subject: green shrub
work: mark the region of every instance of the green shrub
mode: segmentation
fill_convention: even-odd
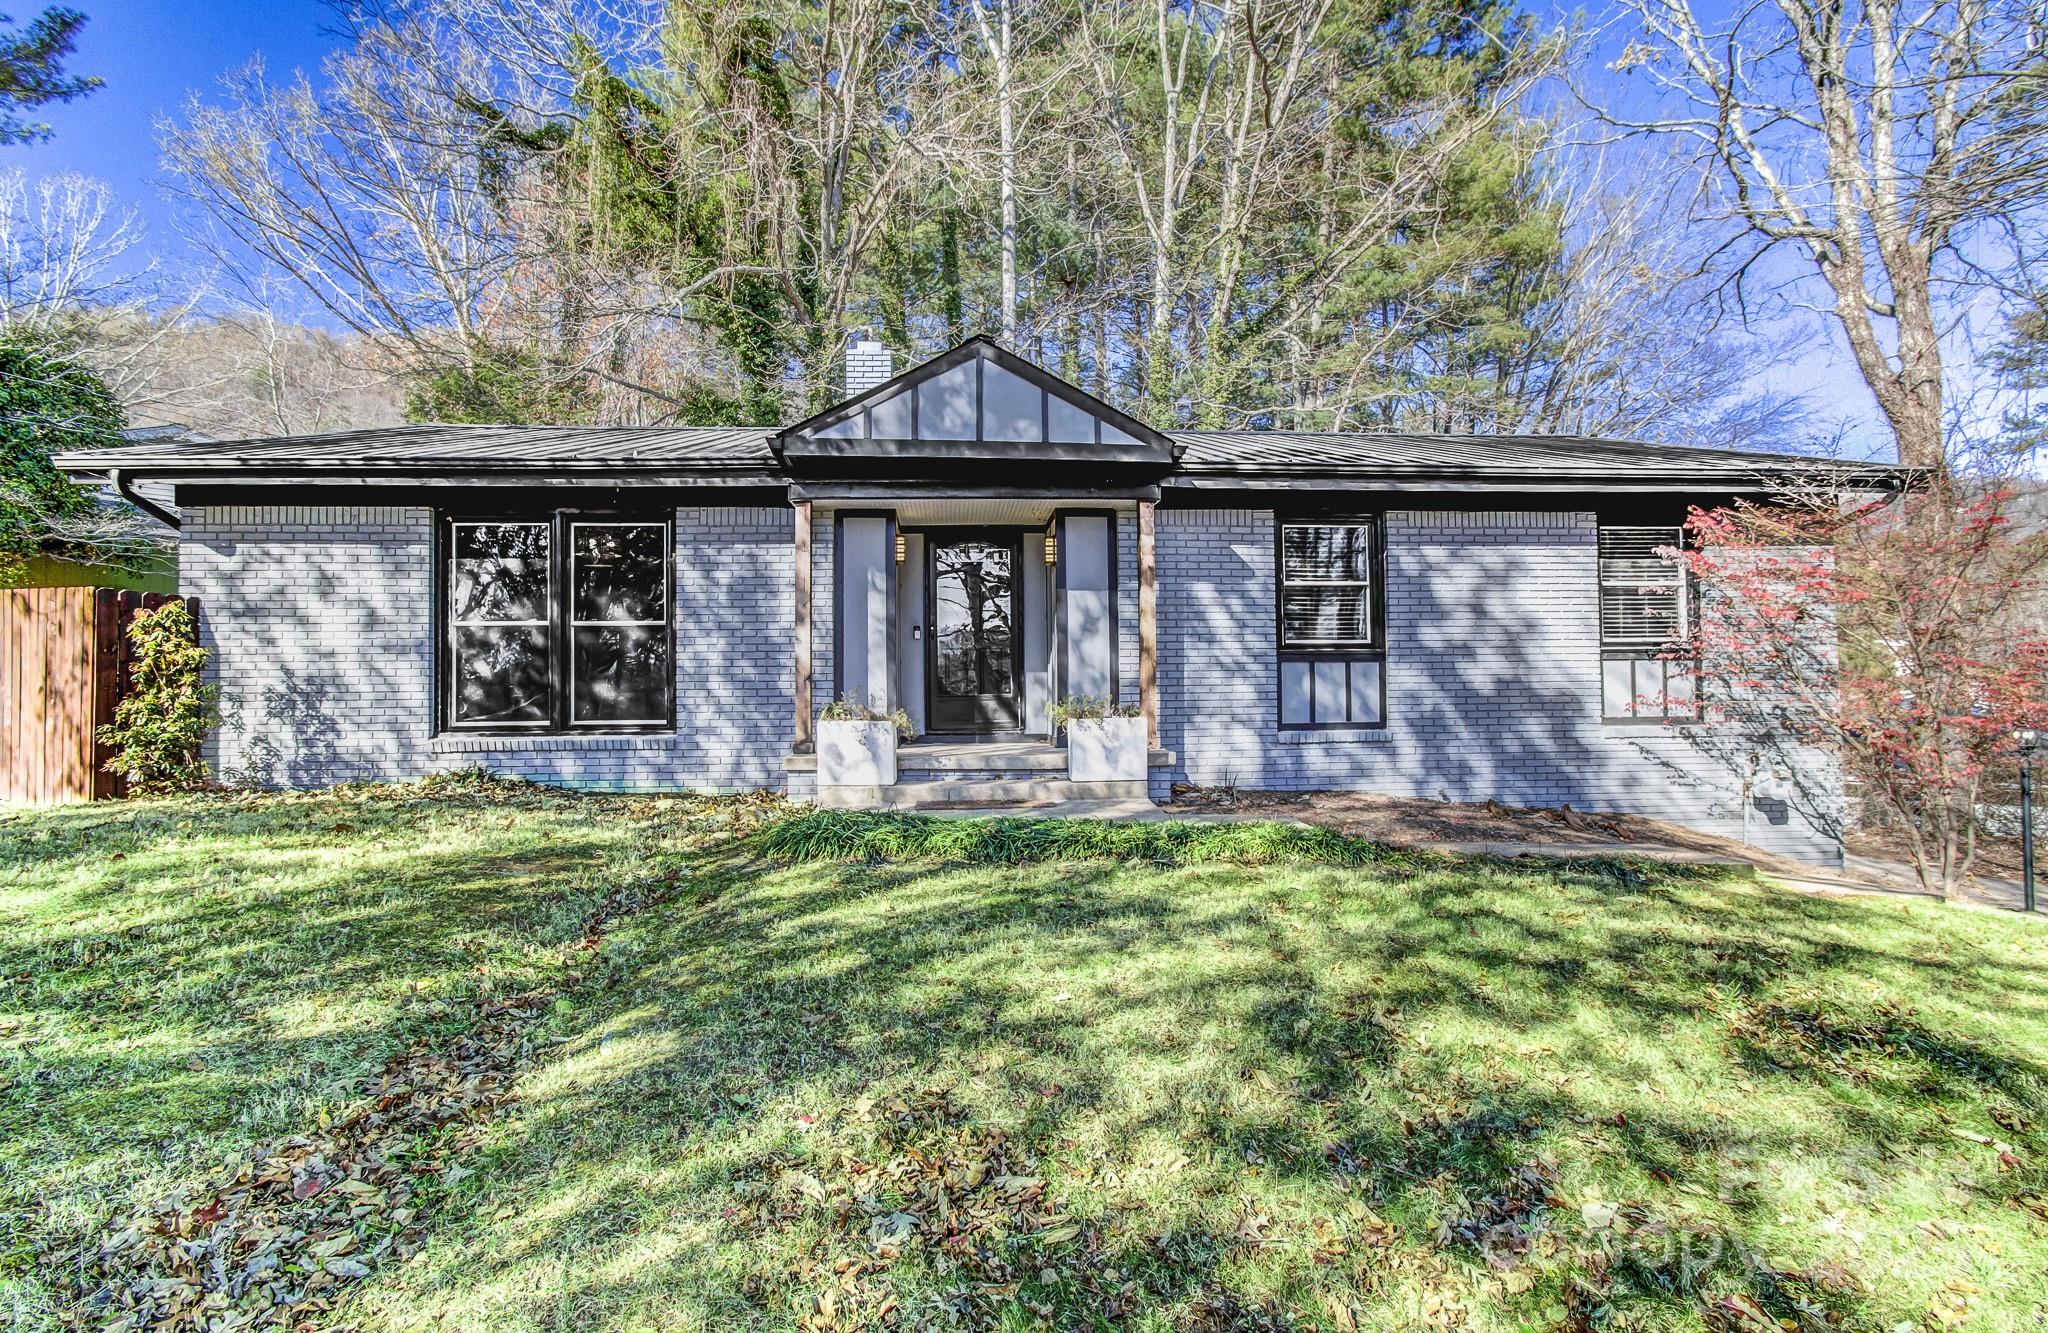
[[[753,849],[772,859],[795,862],[887,859],[1006,864],[1095,859],[1152,861],[1169,864],[1225,863],[1251,865],[1303,862],[1348,866],[1420,864],[1426,857],[1320,827],[1276,822],[1212,823],[1185,821],[1142,822],[1074,819],[997,818],[951,819],[879,812],[815,811],[778,821],[754,836]]]
[[[136,613],[127,632],[135,653],[131,691],[116,704],[114,722],[100,730],[100,739],[117,750],[105,767],[126,778],[134,794],[157,794],[193,790],[208,780],[201,750],[207,732],[218,724],[217,689],[202,683],[202,671],[210,653],[196,643],[194,621],[181,599]]]
[[[118,401],[103,379],[75,358],[63,344],[12,330],[0,334],[0,587],[18,583],[25,572],[25,561],[46,547],[53,519],[89,512],[95,503],[91,493],[68,480],[51,462],[53,453],[118,445],[125,419]]]
[[[1117,704],[1107,699],[1088,696],[1067,696],[1059,701],[1052,710],[1052,720],[1055,726],[1065,727],[1069,722],[1138,717],[1142,715],[1142,708],[1136,704]]]

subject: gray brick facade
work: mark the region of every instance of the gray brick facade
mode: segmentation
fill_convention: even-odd
[[[181,583],[202,599],[201,639],[214,653],[211,670],[221,690],[224,723],[209,756],[224,779],[267,786],[309,787],[350,780],[399,779],[475,765],[528,779],[612,790],[729,789],[780,786],[792,704],[792,526],[787,508],[689,508],[676,511],[675,573],[679,725],[674,736],[542,738],[433,735],[433,519],[427,508],[220,506],[188,509],[181,544]]]
[[[1157,520],[1161,741],[1178,763],[1153,775],[1155,796],[1177,781],[1285,789],[1357,788],[1408,796],[1637,812],[1716,832],[1742,835],[1741,773],[1754,746],[1722,727],[1612,724],[1601,721],[1595,520],[1591,512],[1389,512],[1386,523],[1387,726],[1379,731],[1283,732],[1278,725],[1273,512],[1161,508]],[[616,790],[784,788],[793,694],[792,513],[788,508],[683,508],[676,513],[677,734],[657,737],[498,738],[433,735],[433,512],[423,507],[196,506],[187,511],[181,555],[184,590],[202,598],[202,628],[226,719],[210,755],[223,777],[264,785],[306,787],[353,779],[398,779],[473,765],[542,781]],[[1811,859],[1839,858],[1840,780],[1823,756],[1808,756],[1794,801],[1753,804],[1747,826],[1754,842]],[[814,528],[814,705],[828,703],[834,687],[833,522],[824,514]],[[1118,684],[1125,700],[1138,699],[1136,523],[1118,516]]]
[[[1386,727],[1372,731],[1281,731],[1278,722],[1273,513],[1269,510],[1161,510],[1157,535],[1161,740],[1178,758],[1177,768],[1153,773],[1155,797],[1176,781],[1287,790],[1353,788],[1411,797],[1634,812],[1737,837],[1744,829],[1741,776],[1751,748],[1719,728],[1604,723],[1601,718],[1595,515],[1587,512],[1388,512],[1386,522]],[[1809,859],[1839,861],[1840,784],[1826,756],[1807,755],[1796,800],[1754,803],[1747,826],[1753,842]]]

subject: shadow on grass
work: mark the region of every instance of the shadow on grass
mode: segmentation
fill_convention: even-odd
[[[431,1315],[525,1327],[647,1318],[766,1328],[824,1312],[847,1328],[951,1320],[970,1326],[1261,1326],[1288,1313],[1409,1323],[1449,1301],[1481,1325],[1594,1325],[1618,1313],[1651,1326],[1741,1325],[1743,1302],[1774,1320],[1891,1323],[1925,1294],[1886,1277],[1889,1263],[1921,1262],[1915,1197],[1937,1179],[1991,1200],[2018,1192],[1987,1162],[1967,1172],[1912,1156],[1958,1121],[2006,1110],[2038,1161],[2044,1071],[2031,1045],[1990,1035],[2006,1021],[2040,1034],[2043,971],[2005,937],[1943,917],[1804,899],[1621,863],[1532,868],[1491,864],[1308,866],[858,863],[797,866],[705,860],[695,905],[623,933],[505,1142],[468,1223],[420,1270],[369,1294],[363,1313],[396,1326]],[[952,1165],[993,1129],[1083,1226],[1073,1237],[1028,1217],[958,1223],[999,1208],[978,1184],[921,1211],[875,1184],[904,1162]],[[1786,1237],[1789,1180],[1811,1176],[1816,1193],[1882,1201],[1908,1218],[1853,1264],[1822,1230]],[[1851,1070],[1760,1056],[1755,1024],[1784,1029],[1788,995],[1830,993],[1831,1033],[1877,1022]],[[892,1139],[860,1106],[938,1093],[953,1116]],[[2023,1213],[1994,1215],[2020,1261],[2045,1248]],[[1923,995],[1930,1013],[1857,997]],[[888,1225],[915,1226],[900,1247],[875,1240]]]
[[[471,792],[193,799],[42,810],[0,818],[0,1234],[0,1297],[33,1325],[53,1312],[55,1297],[38,1278],[36,1245],[83,1232],[216,1166],[224,1154],[294,1132],[356,1092],[361,1079],[417,1035],[466,1023],[463,998],[519,988],[537,962],[535,950],[564,937],[639,853],[623,808],[495,786]]]

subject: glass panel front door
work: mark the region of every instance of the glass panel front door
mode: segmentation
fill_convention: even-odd
[[[1020,723],[1019,690],[1021,640],[1018,634],[1016,572],[1021,557],[1019,540],[1012,536],[942,537],[935,534],[929,542],[931,572],[928,730],[939,734],[1019,730]]]

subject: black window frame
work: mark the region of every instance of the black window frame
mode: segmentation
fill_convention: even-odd
[[[1671,540],[1662,545],[1683,549],[1686,541],[1683,523],[1602,522],[1598,524],[1596,536],[1594,590],[1599,644],[1598,707],[1603,724],[1661,727],[1695,725],[1704,718],[1699,661],[1689,651],[1697,624],[1699,589],[1693,574],[1682,564],[1674,566],[1679,636],[1658,641],[1643,637],[1621,642],[1611,641],[1607,605],[1608,581],[1603,540],[1610,531],[1633,530],[1669,533]],[[1606,675],[1610,661],[1631,662],[1631,684],[1628,713],[1609,712]],[[1643,708],[1647,693],[1634,687],[1646,668],[1657,676],[1662,708]],[[1690,681],[1689,697],[1685,703],[1674,708],[1669,689],[1675,675]]]
[[[1387,729],[1387,675],[1385,615],[1385,516],[1376,512],[1306,512],[1276,513],[1273,534],[1275,614],[1275,721],[1280,730],[1290,732],[1373,732]],[[1368,534],[1367,639],[1340,642],[1290,643],[1286,625],[1286,535],[1289,527],[1364,527]],[[1362,662],[1378,668],[1377,720],[1315,721],[1316,665],[1334,662],[1345,665],[1345,695],[1348,709],[1352,671]],[[1284,683],[1287,665],[1300,662],[1309,666],[1309,721],[1287,721]]]
[[[661,735],[675,732],[677,713],[677,581],[674,512],[664,509],[558,507],[440,511],[436,524],[434,620],[436,641],[434,726],[436,734],[469,737],[485,736],[545,738]],[[455,528],[463,524],[541,524],[550,525],[548,619],[550,710],[545,723],[459,722],[455,716],[455,626],[451,614]],[[664,618],[661,623],[667,658],[666,707],[661,719],[642,722],[576,722],[572,719],[574,630],[585,625],[573,620],[573,532],[578,525],[658,525],[663,531]]]

